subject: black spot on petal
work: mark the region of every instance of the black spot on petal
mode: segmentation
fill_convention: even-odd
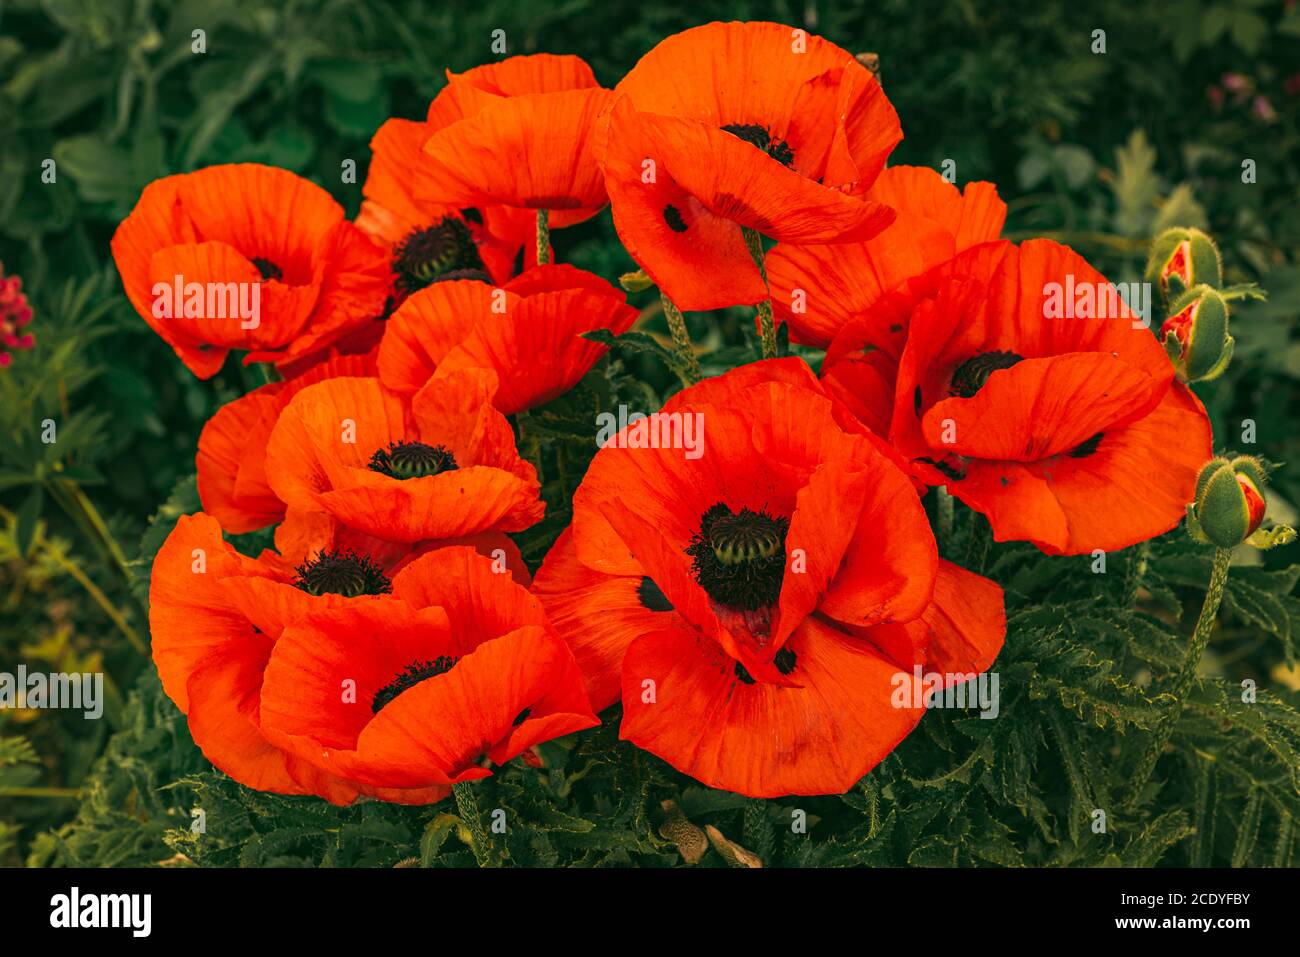
[[[1082,458],[1087,457],[1096,452],[1103,438],[1104,433],[1100,432],[1076,446],[1068,453],[1070,457],[1077,458]]]
[[[647,576],[643,576],[637,587],[638,599],[643,607],[649,610],[657,612],[673,611],[673,606],[666,596],[653,580]]]

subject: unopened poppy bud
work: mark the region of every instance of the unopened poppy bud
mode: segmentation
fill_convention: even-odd
[[[1175,365],[1180,379],[1187,383],[1217,378],[1226,368],[1233,354],[1234,340],[1228,333],[1228,306],[1219,292],[1207,285],[1198,285],[1178,297],[1171,308],[1171,313],[1160,328],[1166,351]]]
[[[1199,229],[1179,227],[1167,230],[1154,240],[1146,271],[1146,281],[1158,283],[1162,293],[1167,300],[1198,284],[1205,284],[1217,288],[1222,284],[1222,268],[1220,254],[1213,240]]]
[[[1288,543],[1294,539],[1294,531],[1285,525],[1266,530],[1261,528],[1266,510],[1264,494],[1267,470],[1260,460],[1247,456],[1239,456],[1232,458],[1215,458],[1202,469],[1197,481],[1196,501],[1188,507],[1188,528],[1195,539],[1224,548],[1232,548],[1245,542],[1260,549]]]
[[[652,287],[654,283],[643,270],[620,274],[619,282],[623,289],[630,293],[640,292]]]

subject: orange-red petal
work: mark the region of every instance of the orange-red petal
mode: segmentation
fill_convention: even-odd
[[[807,619],[786,646],[796,655],[793,671],[797,686],[744,682],[736,673],[733,662],[715,643],[683,627],[639,637],[629,648],[623,662],[623,720],[619,736],[653,753],[708,786],[756,797],[843,793],[888,754],[914,728],[924,711],[911,705],[912,678],[865,643],[853,639],[813,619]]]

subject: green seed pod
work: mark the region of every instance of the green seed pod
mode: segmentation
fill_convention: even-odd
[[[1218,291],[1207,285],[1197,285],[1175,299],[1168,319],[1162,324],[1161,333],[1165,348],[1184,382],[1206,381],[1217,377],[1226,369],[1233,353],[1234,341],[1228,332],[1229,311],[1226,302]]]

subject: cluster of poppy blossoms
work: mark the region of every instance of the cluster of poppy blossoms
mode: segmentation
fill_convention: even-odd
[[[158,673],[208,759],[239,782],[266,791],[424,803],[517,757],[537,764],[536,744],[599,724],[597,713],[621,703],[620,736],[708,785],[757,797],[845,792],[914,729],[925,709],[907,686],[923,672],[953,683],[990,668],[1006,636],[1001,587],[940,557],[920,496],[938,485],[986,517],[997,540],[1028,540],[1052,555],[1125,548],[1177,525],[1210,452],[1209,420],[1154,335],[1121,304],[1073,319],[1045,319],[1042,294],[1048,283],[1106,283],[1078,254],[1052,242],[999,240],[1006,209],[990,183],[954,187],[932,170],[885,164],[903,131],[875,75],[849,52],[801,30],[770,23],[712,23],[666,38],[609,90],[577,56],[521,55],[452,75],[421,120],[390,119],[375,133],[361,211],[354,223],[324,190],[287,171],[248,164],[213,167],[153,182],[114,236],[113,250],[130,301],[196,376],[214,376],[232,351],[274,370],[267,383],[221,408],[203,428],[196,461],[203,511],[179,521],[153,563],[150,621]],[[791,341],[827,350],[819,376],[803,359],[770,357],[684,387],[661,410],[702,416],[708,439],[701,456],[617,440],[602,444],[573,497],[573,517],[532,579],[511,537],[544,517],[536,467],[521,455],[512,417],[568,392],[606,351],[584,333],[626,333],[639,317],[617,286],[553,258],[550,234],[609,208],[621,243],[671,307],[690,311],[753,305],[766,320],[786,323]],[[178,277],[203,289],[257,283],[261,312],[253,322],[155,306]],[[224,536],[274,527],[274,547],[253,558],[237,552]]]

